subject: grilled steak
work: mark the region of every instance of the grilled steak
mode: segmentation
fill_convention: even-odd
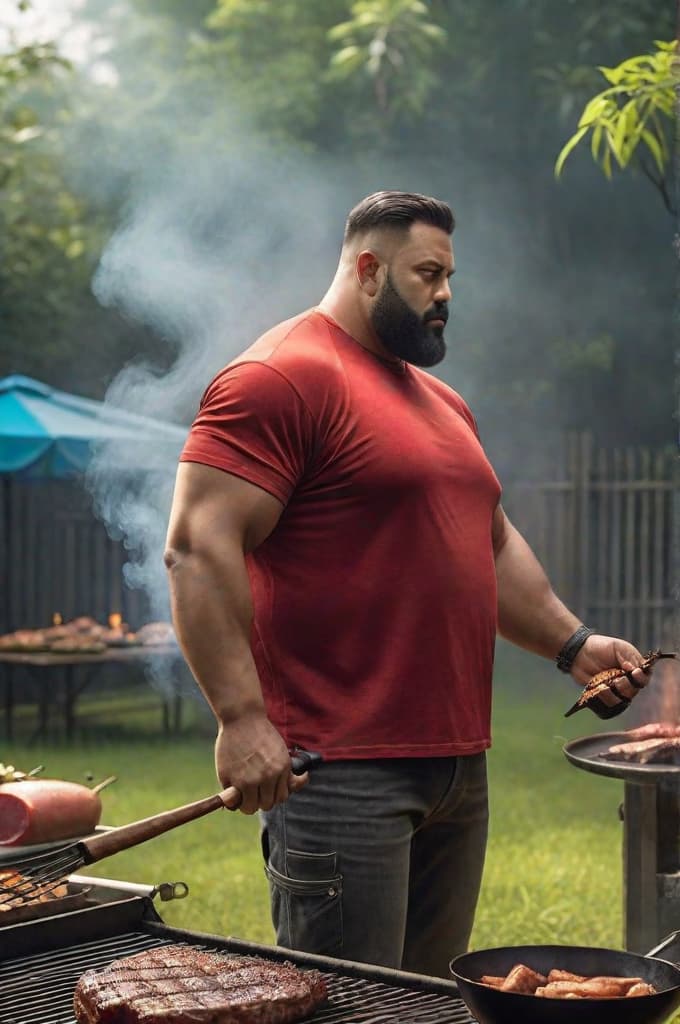
[[[600,755],[605,758],[616,761],[632,762],[641,764],[654,763],[680,763],[680,736],[670,738],[655,738],[613,745]]]
[[[190,946],[166,945],[114,961],[105,969],[87,971],[78,981],[74,995],[74,1012],[78,1024],[287,1024],[308,1016],[327,998],[326,985],[319,971],[298,969],[289,962],[280,963],[249,956],[234,956],[206,952]]]

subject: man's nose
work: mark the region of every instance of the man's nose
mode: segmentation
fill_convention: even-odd
[[[447,303],[451,300],[452,296],[451,288],[448,279],[446,279],[440,283],[434,296],[434,301],[438,303],[447,302]]]

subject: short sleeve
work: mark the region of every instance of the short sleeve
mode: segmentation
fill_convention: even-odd
[[[305,471],[314,451],[312,415],[289,380],[277,370],[262,362],[243,362],[227,368],[214,378],[205,393],[179,461],[200,463],[234,474],[264,489],[286,504]]]
[[[464,418],[471,428],[477,439],[481,442],[477,421],[471,410],[465,401],[461,399],[461,404],[462,408],[461,411]]]

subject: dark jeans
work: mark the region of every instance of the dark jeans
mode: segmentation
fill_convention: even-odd
[[[280,946],[447,978],[449,960],[467,949],[482,876],[488,815],[485,753],[457,758],[361,760],[325,763],[316,768],[306,788],[262,816],[262,846],[270,885],[272,916]]]

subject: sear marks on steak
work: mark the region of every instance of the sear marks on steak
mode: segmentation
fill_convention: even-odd
[[[312,1013],[328,996],[322,974],[314,970],[300,970],[289,962],[279,963],[256,957],[210,953],[191,946],[169,945],[148,950],[113,962],[105,969],[86,971],[78,981],[74,995],[74,1012],[78,1024],[286,1024],[300,1020]]]
[[[600,755],[610,760],[642,764],[655,763],[661,763],[680,764],[680,736],[669,738],[653,738],[632,742],[627,742],[611,746]]]

